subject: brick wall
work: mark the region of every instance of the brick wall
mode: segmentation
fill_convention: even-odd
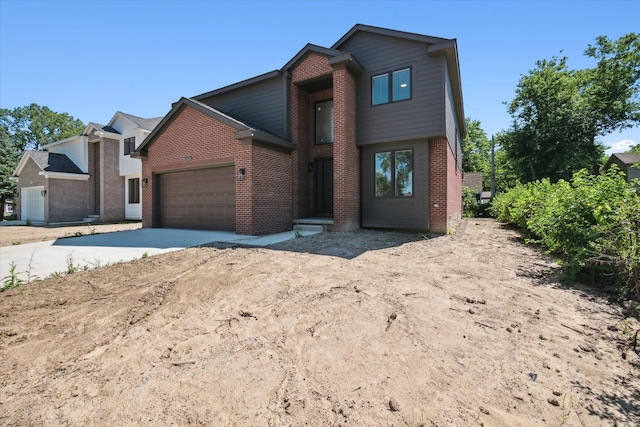
[[[360,151],[356,145],[355,124],[355,78],[343,67],[334,71],[333,78],[334,100],[334,142],[333,146],[334,168],[334,222],[333,229],[337,231],[357,230],[360,226]]]
[[[82,220],[87,214],[87,201],[86,197],[88,184],[88,181],[80,180],[54,179],[48,179],[47,197],[49,207],[48,210],[48,222],[58,222]]]
[[[122,221],[125,217],[125,190],[124,188],[125,178],[119,175],[119,140],[105,138],[101,138],[99,150],[100,154],[100,216],[102,221]]]
[[[251,195],[250,204],[236,203],[239,209],[247,209],[251,216],[251,227],[242,234],[262,235],[292,230],[291,156],[287,153],[280,152],[257,146],[250,146],[251,162],[248,170],[251,175],[247,181],[251,186]]]
[[[147,180],[147,186],[142,189],[142,215],[143,227],[153,227],[153,174],[202,167],[234,164],[235,170],[245,169],[245,180],[235,180],[235,191],[236,233],[253,235],[267,234],[290,230],[292,225],[291,157],[288,153],[280,152],[254,145],[244,145],[234,137],[237,130],[215,119],[188,106],[184,106],[174,116],[173,120],[161,132],[148,150],[148,157],[142,161],[142,178]]]
[[[190,107],[185,106],[176,113],[172,121],[163,129],[149,149],[147,158],[142,160],[142,180],[147,179],[147,186],[142,189],[142,215],[143,227],[153,227],[153,206],[152,197],[154,186],[153,173],[175,170],[184,170],[197,167],[222,165],[236,162],[236,170],[243,167],[248,169],[247,159],[239,155],[237,163],[235,158],[243,149],[240,142],[234,138],[235,129],[208,116]],[[242,198],[244,187],[236,185],[236,197]],[[241,213],[236,209],[236,223],[243,220]]]
[[[291,70],[292,80],[293,83],[298,83],[307,80],[316,78],[325,75],[331,75],[333,71],[328,58],[314,53],[310,53]]]
[[[429,160],[429,184],[430,202],[429,206],[430,216],[430,231],[438,233],[446,233],[449,229],[454,227],[461,217],[462,208],[461,195],[462,178],[449,144],[446,138],[434,139],[430,141]]]

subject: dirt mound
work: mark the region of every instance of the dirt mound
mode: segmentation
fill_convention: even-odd
[[[458,235],[424,239],[419,235],[374,232],[328,233],[286,242],[267,249],[227,248],[190,249],[39,282],[0,294],[0,423],[8,425],[180,425],[295,426],[540,425],[637,425],[640,421],[639,356],[629,348],[630,332],[640,327],[619,308],[585,290],[563,288],[556,277],[557,267],[550,259],[523,245],[518,234],[490,220],[465,221]]]

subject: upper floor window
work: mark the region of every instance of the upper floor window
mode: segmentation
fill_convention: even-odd
[[[316,103],[315,119],[316,135],[316,144],[334,143],[334,135],[333,114],[334,116],[333,99],[328,101],[320,102]]]
[[[413,196],[413,149],[403,149],[405,150],[388,151],[375,153],[375,197],[409,197]]]
[[[124,141],[124,155],[128,155],[132,152],[135,151],[135,137],[130,137],[132,138],[125,138]]]
[[[372,77],[372,105],[385,104],[391,102],[395,102],[411,98],[411,68],[406,68],[378,75]]]

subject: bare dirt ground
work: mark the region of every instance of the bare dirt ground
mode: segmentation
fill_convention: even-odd
[[[628,346],[640,323],[621,308],[585,288],[567,288],[559,283],[557,265],[531,247],[523,245],[521,235],[490,220],[464,220],[456,235],[425,239],[415,234],[373,232],[329,233],[297,239],[267,248],[195,248],[32,283],[0,295],[0,425],[47,425],[423,426],[637,426],[640,422],[640,357]]]
[[[60,238],[71,237],[81,235],[87,235],[137,229],[141,227],[141,222],[127,222],[129,223],[105,224],[87,224],[68,226],[58,226],[54,227],[40,226],[0,226],[0,246],[9,246],[13,244],[22,244],[42,241],[53,240]]]

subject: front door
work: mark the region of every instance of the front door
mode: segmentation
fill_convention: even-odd
[[[315,164],[315,214],[319,216],[333,216],[333,158],[326,158],[324,159],[316,159]]]

